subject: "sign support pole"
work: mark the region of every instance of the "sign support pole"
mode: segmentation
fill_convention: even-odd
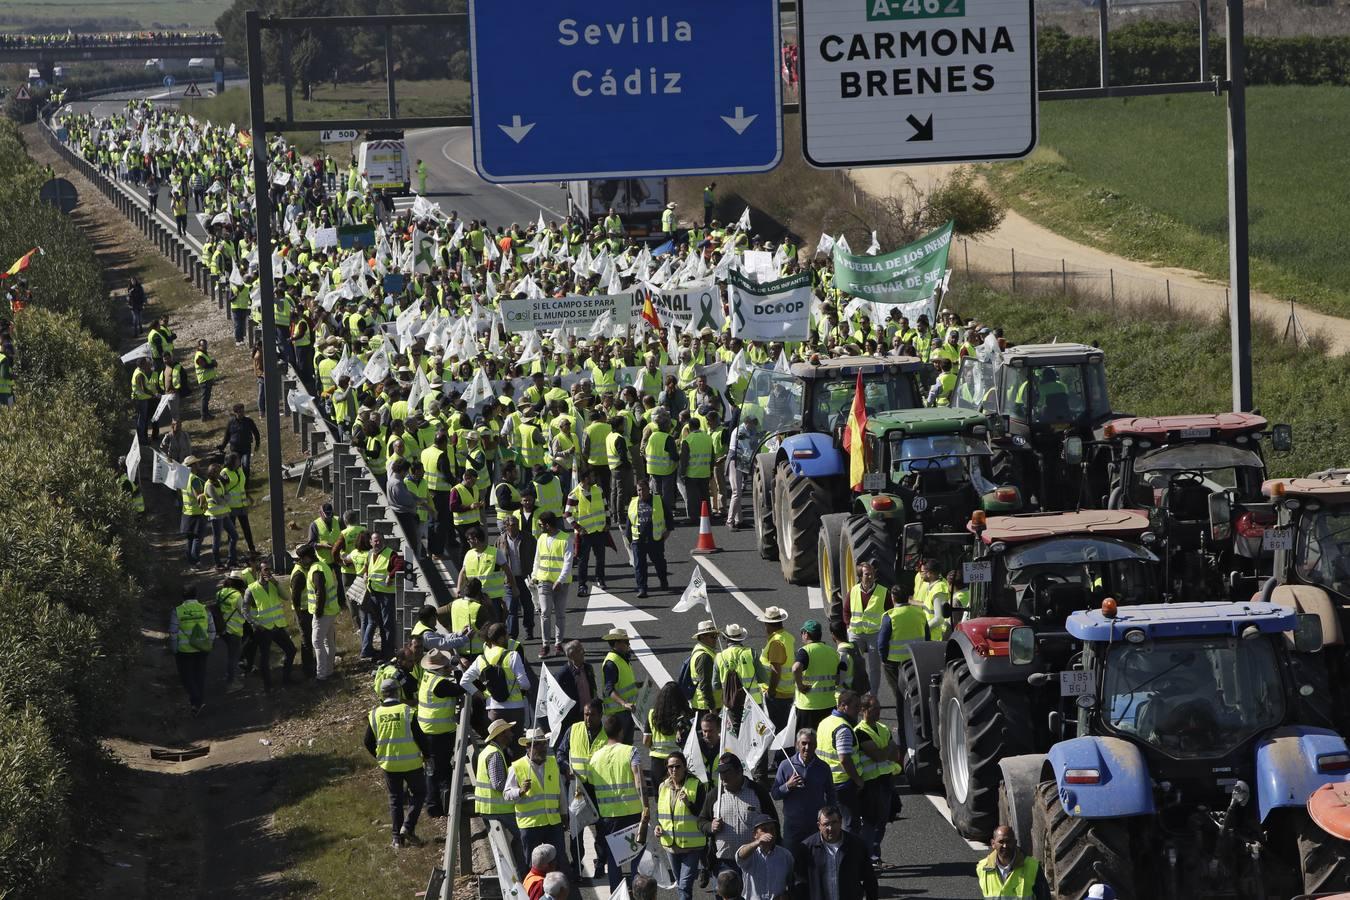
[[[269,198],[268,153],[264,114],[263,69],[259,15],[258,10],[247,10],[246,21],[255,206],[262,329],[261,343],[264,366],[265,416],[270,504],[273,571],[283,571],[286,552],[285,527],[285,503],[280,432],[281,389],[277,350]]]
[[[1232,389],[1233,409],[1239,412],[1250,412],[1254,407],[1251,343],[1247,151],[1246,140],[1244,16],[1243,0],[1227,0],[1228,134],[1228,171],[1230,306]]]

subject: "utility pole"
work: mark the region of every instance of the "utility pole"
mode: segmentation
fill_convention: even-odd
[[[1227,100],[1228,120],[1228,174],[1230,305],[1232,399],[1234,411],[1249,412],[1254,406],[1252,368],[1248,214],[1248,192],[1245,92],[1244,0],[1227,0],[1227,52],[1228,84]]]
[[[270,181],[268,170],[268,153],[264,115],[263,66],[258,10],[247,10],[246,22],[255,205],[262,330],[261,346],[264,365],[265,417],[270,502],[273,571],[284,571],[286,550],[285,503],[280,434],[281,371],[277,356],[270,211],[268,196]]]

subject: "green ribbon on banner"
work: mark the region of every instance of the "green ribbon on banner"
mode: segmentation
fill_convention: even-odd
[[[913,243],[884,255],[873,256],[844,254],[836,247],[833,253],[834,267],[833,286],[844,294],[881,303],[897,304],[913,302],[930,298],[942,281],[946,269],[954,223],[950,223]]]

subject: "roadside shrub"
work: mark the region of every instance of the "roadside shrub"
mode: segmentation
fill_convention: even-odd
[[[61,775],[61,766],[52,764],[54,758],[59,760],[43,715],[31,708],[12,710],[0,707],[0,898],[37,896],[55,892],[68,859],[71,815],[68,784]],[[0,609],[7,605],[0,594]]]

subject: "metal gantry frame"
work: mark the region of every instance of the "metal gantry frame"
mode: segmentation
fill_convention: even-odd
[[[393,29],[398,27],[467,25],[468,16],[462,13],[312,17],[264,17],[255,9],[245,13],[259,272],[274,566],[282,567],[285,550],[285,519],[280,438],[281,385],[276,351],[275,300],[272,266],[272,213],[265,198],[269,187],[267,135],[288,131],[405,129],[472,126],[472,116],[398,117],[393,62]],[[1137,85],[1112,85],[1110,73],[1110,34],[1108,0],[1098,0],[1100,52],[1099,86],[1039,91],[1039,100],[1074,100],[1189,93],[1227,94],[1230,314],[1233,409],[1247,412],[1253,408],[1249,254],[1243,0],[1226,0],[1227,79],[1211,75],[1208,59],[1210,22],[1206,0],[1199,2],[1199,77],[1195,81]],[[374,28],[383,31],[388,115],[382,118],[315,120],[294,118],[294,80],[290,65],[290,33],[309,28],[341,29]],[[285,115],[268,120],[265,104],[262,31],[280,31],[283,40],[281,57]],[[796,0],[778,0],[782,12],[797,12]],[[797,104],[784,104],[784,113],[798,112]]]

